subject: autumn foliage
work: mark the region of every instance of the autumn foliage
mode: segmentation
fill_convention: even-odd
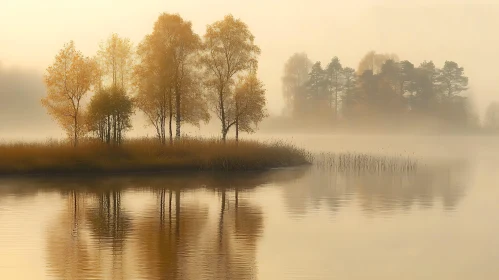
[[[80,51],[76,50],[74,42],[72,41],[65,45],[55,58],[55,62],[47,69],[47,73],[44,78],[47,89],[47,96],[42,99],[43,106],[47,108],[48,112],[59,124],[66,132],[75,147],[78,143],[79,138],[85,134],[83,119],[84,112],[82,107],[83,99],[90,89],[93,82],[93,73],[95,69],[95,65],[89,58],[84,56]]]
[[[40,173],[157,171],[180,170],[248,170],[297,165],[307,163],[307,155],[304,151],[283,143],[262,143],[245,141],[239,142],[239,132],[252,133],[266,116],[266,89],[257,74],[260,49],[254,42],[254,37],[246,24],[230,15],[207,26],[206,33],[202,38],[193,31],[191,22],[183,19],[179,14],[162,13],[158,18],[149,34],[136,46],[128,39],[113,33],[100,44],[97,54],[90,58],[78,51],[72,41],[64,46],[48,69],[45,78],[48,95],[41,101],[48,111],[67,133],[72,145],[61,142],[53,142],[33,144],[0,144],[0,151],[6,160],[0,164],[0,173],[13,174]],[[214,139],[181,138],[181,128],[183,123],[198,126],[203,122],[208,122],[213,114],[220,120],[222,140]],[[141,111],[155,131],[157,139],[127,139],[125,133],[132,128],[132,118],[135,111]],[[227,141],[227,135],[231,128],[235,128],[236,141]]]
[[[83,136],[93,137],[107,144],[120,145],[125,138],[125,132],[131,129],[131,120],[136,108],[146,116],[149,125],[155,129],[158,141],[163,145],[180,139],[182,124],[199,125],[210,120],[210,110],[220,121],[222,138],[225,142],[230,128],[235,127],[237,141],[240,131],[253,133],[266,114],[265,108],[266,102],[264,85],[257,78],[259,47],[254,44],[254,37],[245,23],[231,15],[208,26],[203,39],[192,30],[192,23],[183,19],[180,15],[163,13],[157,19],[150,34],[146,35],[136,48],[130,40],[113,33],[102,43],[96,55],[89,59],[77,50],[73,41],[65,45],[56,57],[53,65],[48,68],[45,78],[48,95],[41,101],[47,110],[67,133],[75,147]]]

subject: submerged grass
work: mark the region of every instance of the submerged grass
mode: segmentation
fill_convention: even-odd
[[[292,145],[281,141],[268,142],[246,141],[224,143],[216,139],[184,139],[177,141],[172,145],[161,145],[154,139],[132,139],[120,146],[113,147],[100,143],[84,142],[75,148],[65,142],[50,141],[39,143],[12,143],[0,144],[0,174],[17,174],[92,173],[147,172],[209,170],[220,171],[243,170],[261,170],[280,167],[296,166],[310,163],[310,157],[307,152]]]
[[[366,154],[344,153],[334,154],[336,153],[320,153],[313,156],[312,162],[319,168],[338,171],[351,172],[407,172],[416,171],[418,166],[417,160],[403,157],[395,157],[371,155]]]

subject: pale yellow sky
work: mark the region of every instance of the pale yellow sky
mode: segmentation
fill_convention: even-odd
[[[150,31],[158,15],[163,12],[178,13],[186,19],[192,21],[195,31],[202,36],[206,25],[223,18],[225,14],[231,13],[248,24],[262,50],[260,61],[260,77],[267,86],[269,107],[271,114],[279,114],[282,108],[281,85],[280,79],[285,60],[295,52],[306,51],[311,59],[321,61],[325,64],[334,56],[338,56],[344,64],[355,68],[360,58],[369,50],[397,53],[401,59],[407,59],[418,65],[423,60],[434,60],[439,66],[446,60],[454,60],[464,66],[477,101],[477,107],[481,110],[492,100],[499,100],[499,91],[496,84],[498,75],[495,68],[499,63],[499,39],[496,29],[499,24],[499,5],[496,0],[425,0],[419,1],[397,0],[255,0],[247,1],[225,0],[72,0],[0,0],[0,64],[36,70],[42,72],[52,61],[54,56],[64,43],[73,39],[79,49],[87,55],[93,55],[98,47],[98,43],[112,32],[128,37],[136,44]]]

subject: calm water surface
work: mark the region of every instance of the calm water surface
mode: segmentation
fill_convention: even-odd
[[[420,159],[420,167],[416,173],[381,173],[335,172],[314,167],[277,170],[261,173],[249,173],[226,176],[210,174],[132,176],[88,178],[30,178],[0,179],[0,279],[384,279],[499,279],[499,187],[496,182],[499,169],[499,139],[414,138],[404,144],[398,138],[356,138],[350,141],[340,138],[293,138],[295,142],[319,150],[342,150],[394,154],[407,154]]]

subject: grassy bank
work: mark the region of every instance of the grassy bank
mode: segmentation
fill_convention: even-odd
[[[114,147],[99,143],[84,142],[75,148],[66,143],[50,141],[42,143],[12,143],[0,144],[0,174],[6,175],[23,174],[56,174],[79,173],[106,173],[139,172],[184,171],[212,170],[217,171],[246,170],[261,170],[279,167],[295,166],[309,163],[309,155],[303,150],[282,142],[265,143],[253,141],[241,141],[237,144],[231,141],[224,143],[218,140],[208,139],[184,139],[176,142],[172,145],[162,145],[153,139],[137,139],[130,140],[118,147]]]

